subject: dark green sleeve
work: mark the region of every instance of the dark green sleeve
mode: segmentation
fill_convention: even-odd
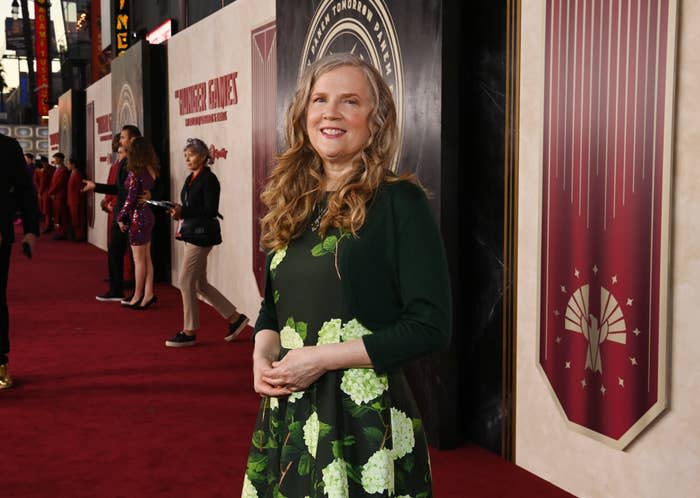
[[[415,358],[446,348],[451,338],[451,300],[447,262],[440,232],[425,195],[416,185],[406,184],[393,187],[392,203],[394,227],[386,227],[394,230],[396,240],[394,256],[402,306],[402,311],[397,321],[386,327],[372,331],[375,332],[362,338],[376,372],[382,373],[395,369]]]
[[[261,330],[269,329],[271,330],[278,331],[278,323],[276,309],[273,292],[270,271],[270,264],[275,251],[273,251],[266,257],[265,272],[265,284],[264,295],[254,329],[254,334]]]

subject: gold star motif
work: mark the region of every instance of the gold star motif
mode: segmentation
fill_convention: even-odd
[[[618,278],[617,275],[614,275],[612,278],[612,284],[616,284],[618,282]]]
[[[593,269],[594,275],[595,273],[596,275],[599,270],[597,266],[598,265],[594,265]]]
[[[633,331],[633,333],[636,337],[637,336],[642,332],[637,328],[636,327]]]
[[[555,340],[557,344],[561,343],[562,339],[560,336],[557,336]]]
[[[579,278],[580,277],[580,273],[578,269],[575,269],[574,274],[576,278]]]
[[[566,292],[566,288],[563,284],[561,287],[560,285],[561,291],[562,293],[566,293],[567,291]]]
[[[633,300],[632,298],[628,298],[626,302],[627,307],[628,306],[632,306],[633,304]]]
[[[571,363],[572,362],[568,361],[566,362],[565,363],[565,368],[570,369],[571,367]]]
[[[584,379],[582,379],[581,382],[582,387],[585,388],[587,384],[586,385],[586,380]]]
[[[557,316],[561,315],[560,314],[560,313],[556,308],[554,311],[554,315]]]
[[[624,379],[620,378],[618,378],[618,385],[622,387],[624,387]]]
[[[635,357],[631,357],[629,358],[632,365],[634,366],[638,365],[638,363]]]
[[[606,390],[606,389],[604,385],[602,385],[600,389],[600,390],[603,396],[604,394],[605,396]]]

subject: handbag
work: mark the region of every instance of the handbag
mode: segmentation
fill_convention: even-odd
[[[176,235],[176,239],[196,245],[201,246],[211,246],[221,244],[222,241],[219,220],[216,218],[198,217],[192,218],[184,218],[180,226],[178,235]]]

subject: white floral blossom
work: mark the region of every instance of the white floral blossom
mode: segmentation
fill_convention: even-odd
[[[363,488],[368,494],[381,493],[387,490],[389,496],[393,496],[394,492],[394,463],[391,453],[388,449],[384,448],[374,453],[362,467],[361,478]]]
[[[318,333],[318,344],[332,344],[340,342],[341,330],[341,319],[332,319],[325,322],[324,323]]]
[[[241,498],[258,498],[257,490],[256,489],[246,474],[244,476],[244,480]]]
[[[388,380],[386,375],[378,375],[371,369],[356,368],[358,369],[349,369],[344,372],[341,383],[341,390],[349,396],[358,405],[368,402],[376,398],[388,389]]]
[[[361,338],[363,336],[372,334],[372,332],[361,324],[357,319],[352,319],[343,326],[341,333],[343,341],[348,341]]]
[[[415,438],[413,428],[412,420],[401,411],[392,407],[390,410],[391,414],[391,418],[392,456],[396,459],[401,458],[413,450],[415,443]]]
[[[270,263],[270,271],[274,271],[279,265],[282,262],[286,255],[287,246],[277,250]]]
[[[273,409],[277,409],[279,406],[279,402],[278,398],[274,397],[270,397],[269,399],[270,399],[269,405],[271,410]]]
[[[349,498],[349,491],[346,465],[345,461],[337,458],[322,470],[323,481],[324,485],[324,493],[330,498]]]
[[[301,337],[296,331],[295,329],[287,325],[281,330],[280,335],[281,347],[288,349],[293,349],[302,348],[304,345],[303,339]]]
[[[316,457],[317,447],[319,436],[320,426],[317,412],[313,412],[306,422],[303,428],[304,437],[303,435],[305,444],[306,444],[310,454],[315,458]]]
[[[289,395],[288,400],[289,403],[293,403],[302,398],[303,396],[305,391],[300,391],[298,392],[294,392]]]

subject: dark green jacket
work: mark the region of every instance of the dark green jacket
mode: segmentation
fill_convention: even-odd
[[[439,229],[422,190],[410,182],[385,183],[371,202],[364,225],[358,232],[358,237],[342,238],[338,248],[339,269],[344,292],[351,314],[374,334],[362,337],[375,370],[379,373],[397,369],[410,360],[447,347],[451,333],[451,301],[445,253]],[[280,330],[276,314],[269,273],[271,253],[266,261],[266,285],[264,298],[255,328],[256,332],[263,329]]]

